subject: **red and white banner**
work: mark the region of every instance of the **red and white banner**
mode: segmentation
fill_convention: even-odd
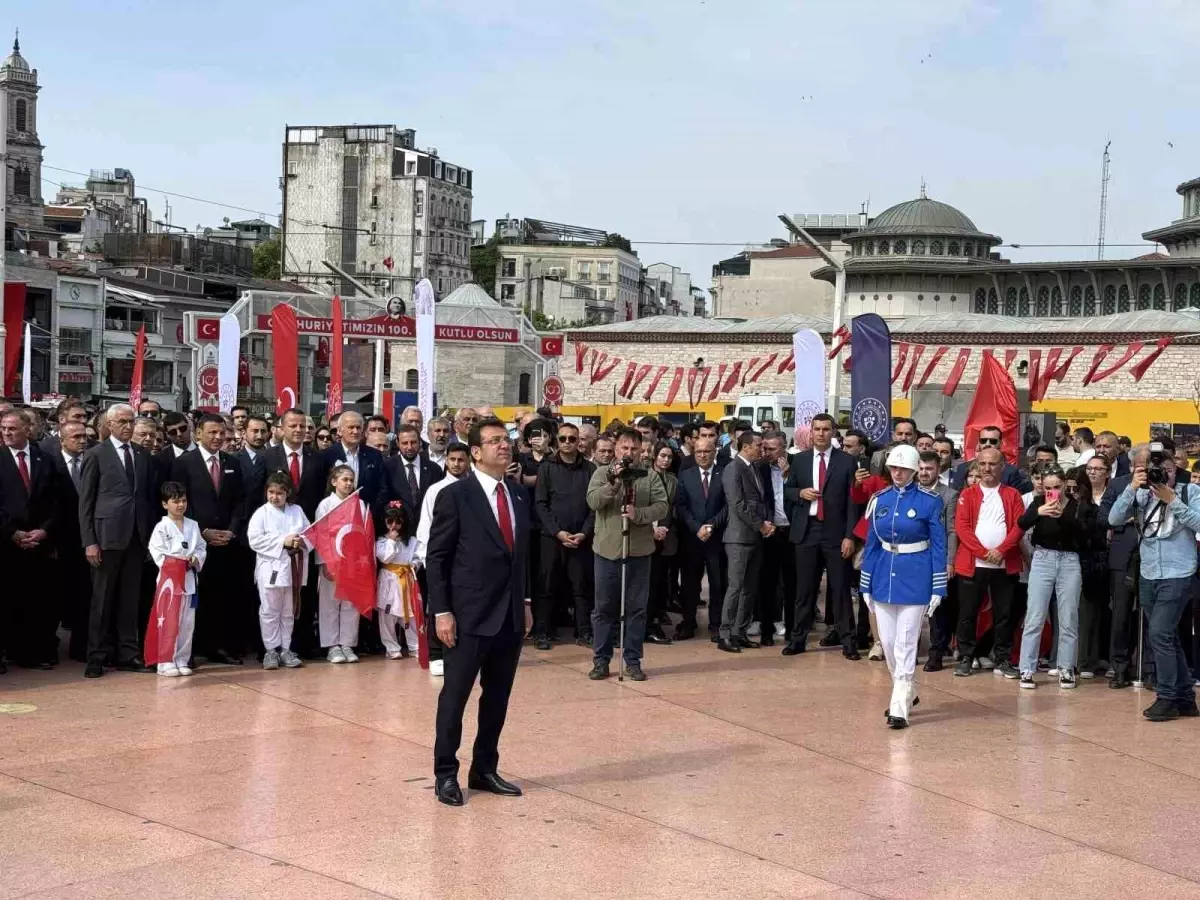
[[[173,662],[178,635],[183,602],[185,598],[185,584],[188,566],[185,558],[166,557],[163,562],[155,591],[152,608],[147,626],[144,648],[144,660],[149,665]]]
[[[365,320],[349,319],[344,320],[344,337],[353,338],[411,339],[416,337],[416,325],[414,317],[406,316],[395,318],[384,316]],[[518,343],[520,339],[519,329],[466,325],[438,324],[436,328],[436,340],[441,341],[458,341],[488,343]],[[305,316],[297,316],[297,326],[299,334],[332,334],[333,319]],[[257,323],[259,330],[272,331],[272,316],[260,315]]]
[[[129,404],[136,412],[142,400],[144,376],[144,364],[146,348],[146,339],[145,328],[143,325],[139,330],[135,343],[135,353],[129,400]]]
[[[273,370],[276,399],[276,414],[281,415],[289,408],[299,407],[298,390],[298,336],[296,316],[292,308],[284,304],[276,305],[269,317],[272,336]]]
[[[329,419],[341,412],[343,408],[343,365],[344,329],[342,302],[339,296],[333,296],[332,303],[331,361],[326,400],[326,414]]]

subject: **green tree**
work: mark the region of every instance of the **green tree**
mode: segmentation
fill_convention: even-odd
[[[253,250],[253,275],[258,278],[278,280],[281,276],[281,245],[279,239],[271,239],[260,244]]]
[[[630,241],[618,233],[609,233],[605,239],[605,246],[614,247],[633,253]]]
[[[497,268],[500,262],[499,237],[494,235],[484,245],[470,248],[470,264],[473,280],[491,296],[495,297],[495,284]]]

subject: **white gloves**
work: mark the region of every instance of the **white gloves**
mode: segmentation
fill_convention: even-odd
[[[866,606],[869,613],[874,613],[874,604],[870,594],[862,593],[861,598]]]
[[[926,613],[926,617],[932,617],[942,601],[941,597],[933,594],[927,608]]]

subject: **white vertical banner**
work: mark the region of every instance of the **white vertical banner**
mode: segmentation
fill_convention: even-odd
[[[240,350],[240,326],[236,315],[228,314],[221,317],[219,324],[218,364],[219,410],[222,414],[229,413],[237,402]]]
[[[795,426],[794,439],[796,447],[806,450],[810,445],[811,422],[814,415],[825,411],[826,353],[824,341],[815,330],[805,329],[795,333],[793,337],[795,412]]]
[[[435,376],[436,371],[435,324],[435,296],[430,280],[424,277],[415,285],[413,300],[415,312],[417,368],[418,372],[418,405],[427,424],[434,414],[434,397],[436,389]]]
[[[26,323],[24,337],[23,365],[22,374],[22,392],[23,402],[28,405],[32,402],[31,357],[31,328],[29,323]]]

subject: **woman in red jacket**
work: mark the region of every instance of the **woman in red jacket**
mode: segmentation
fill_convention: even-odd
[[[856,472],[855,482],[850,489],[851,502],[864,511],[872,496],[880,491],[892,486],[888,469],[884,469],[887,477],[871,473],[868,468],[859,468]],[[879,632],[874,612],[867,609],[866,604],[856,597],[859,615],[866,613],[869,617],[871,632],[873,643],[867,658],[872,661],[881,661],[885,659],[883,647],[878,638]],[[867,537],[868,523],[865,513],[856,525],[853,533],[860,545],[865,544]],[[861,565],[861,553],[856,556],[856,569]]]

